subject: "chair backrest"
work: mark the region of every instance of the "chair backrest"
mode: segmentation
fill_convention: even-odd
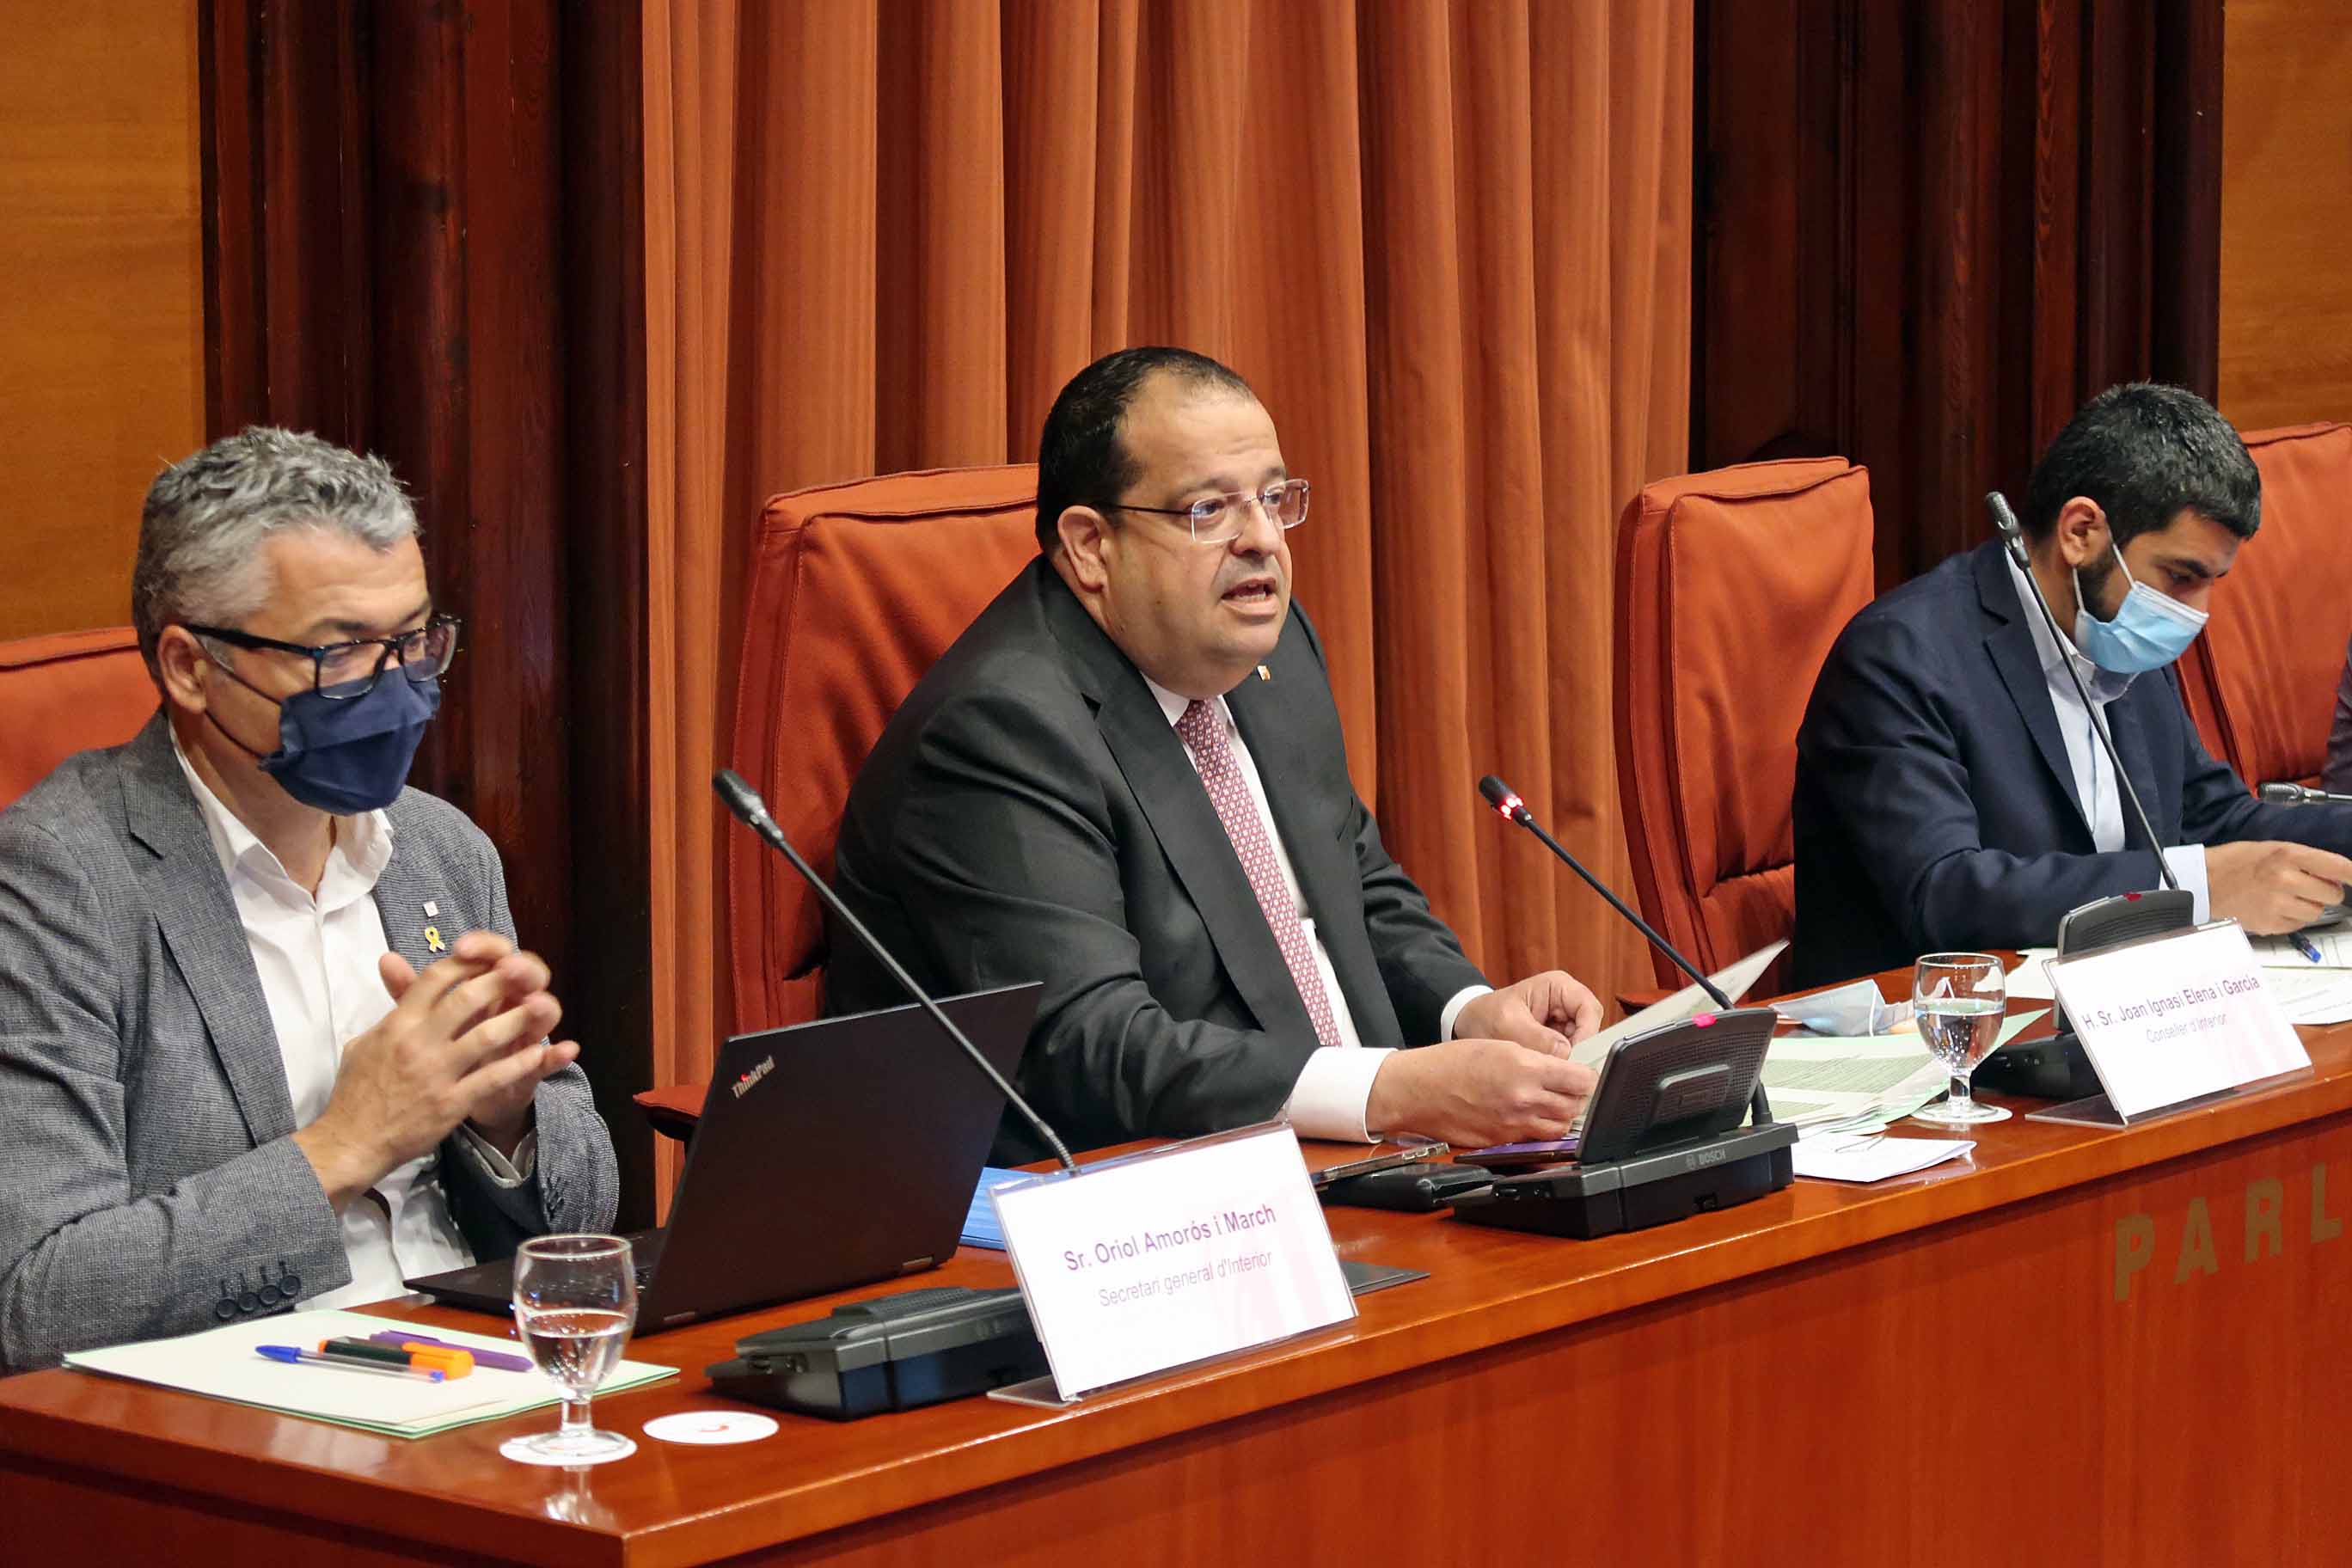
[[[779,825],[819,873],[828,877],[848,789],[890,716],[927,669],[1034,555],[1035,467],[1032,465],[904,473],[774,497],[763,509],[754,554],[731,753],[734,766],[763,793]],[[820,905],[788,865],[747,832],[726,837],[728,925],[736,1031],[807,1021],[820,1010],[825,935]]]
[[[2352,632],[2352,424],[2320,423],[2245,434],[2244,440],[2263,477],[2262,523],[2213,597],[2210,621],[2179,667],[2183,696],[2210,751],[2231,763],[2250,789],[2271,780],[2316,784],[2325,762],[2337,689]]]
[[[1873,521],[1866,470],[1838,458],[1754,463],[1653,483],[1628,503],[1617,536],[1614,715],[1622,810],[1638,896],[1647,920],[1706,971],[1794,931],[1792,806],[1797,731],[1818,674],[1840,630],[1874,596]],[[1663,957],[1653,955],[1660,984],[1680,985],[1684,979]],[[1757,984],[1759,996],[1779,989],[1785,965],[1776,964]]]
[[[79,751],[118,744],[131,738],[153,713],[159,700],[130,626],[49,635],[0,645],[0,808],[13,802],[68,757]]]

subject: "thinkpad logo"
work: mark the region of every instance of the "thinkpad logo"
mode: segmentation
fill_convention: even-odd
[[[773,1070],[774,1060],[772,1055],[743,1074],[731,1088],[732,1095],[739,1100]]]

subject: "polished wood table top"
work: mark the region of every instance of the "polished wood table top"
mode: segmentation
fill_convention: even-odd
[[[0,1382],[0,1447],[11,1463],[61,1467],[266,1509],[289,1506],[336,1526],[501,1558],[563,1563],[684,1564],[771,1546],[1139,1447],[1247,1415],[1735,1281],[2352,1110],[2352,1027],[2304,1031],[2315,1064],[2310,1073],[2126,1130],[2009,1121],[1976,1129],[1972,1157],[1868,1188],[1807,1181],[1735,1209],[1629,1235],[1580,1243],[1458,1225],[1444,1217],[1332,1208],[1329,1227],[1342,1257],[1428,1270],[1431,1279],[1364,1297],[1352,1324],[1048,1411],[979,1398],[844,1425],[783,1414],[775,1437],[733,1447],[679,1447],[644,1438],[631,1458],[573,1475],[510,1465],[496,1453],[501,1440],[551,1425],[551,1410],[408,1442],[60,1370]],[[915,1285],[1008,1286],[1012,1272],[1002,1254],[965,1249],[933,1275],[639,1338],[629,1355],[681,1368],[680,1380],[598,1403],[599,1424],[634,1433],[650,1417],[723,1406],[699,1373],[749,1331],[820,1315],[838,1302]],[[478,1330],[492,1320],[438,1308],[393,1307],[390,1313]]]

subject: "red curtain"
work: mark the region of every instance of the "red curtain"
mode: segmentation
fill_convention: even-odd
[[[1177,342],[1225,359],[1252,381],[1273,415],[1293,468],[1317,483],[1316,521],[1295,543],[1300,596],[1325,637],[1356,777],[1398,857],[1498,979],[1558,963],[1601,987],[1647,983],[1638,946],[1592,897],[1475,807],[1475,776],[1502,772],[1601,875],[1626,879],[1612,753],[1611,579],[1615,511],[1643,482],[1686,466],[1692,24],[1688,0],[646,0],[646,216],[652,607],[656,1077],[704,1078],[720,1019],[720,908],[709,771],[725,754],[746,538],[766,494],[880,471],[1032,458],[1041,417],[1061,383],[1096,354],[1137,342]]]

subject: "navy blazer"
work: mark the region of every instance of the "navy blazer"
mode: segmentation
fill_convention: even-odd
[[[1138,672],[1042,557],[1012,583],[919,683],[889,722],[851,790],[835,851],[835,887],[922,984],[950,993],[1038,979],[1045,985],[1016,1084],[1073,1148],[1220,1130],[1274,1116],[1318,1043],[1305,1004],[1186,749]],[[1446,1001],[1484,978],[1381,843],[1376,824],[1352,788],[1321,647],[1296,605],[1266,664],[1225,698],[1266,787],[1271,810],[1363,1045],[1396,1047],[1434,1040]],[[832,931],[824,1004],[835,1014],[902,1004],[899,989],[852,938]],[[999,1163],[1037,1158],[1033,1134],[1010,1118],[999,1130]]]
[[[1924,952],[2050,945],[2066,911],[2104,896],[2160,887],[2157,858],[2126,807],[2126,849],[2095,853],[2026,612],[1998,543],[1987,543],[1876,599],[1845,626],[1819,677],[1800,732],[1793,806],[1797,901],[1791,984],[1806,987],[1908,964]],[[2266,806],[2203,747],[2169,668],[2140,677],[2105,710],[2117,751],[2162,845],[2288,839],[2352,855],[2352,806]]]

